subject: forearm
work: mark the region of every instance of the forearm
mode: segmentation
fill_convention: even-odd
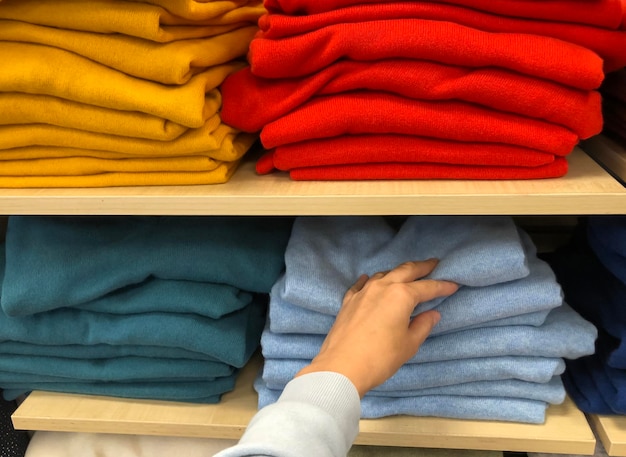
[[[354,386],[345,376],[330,372],[315,372],[295,378],[287,385],[277,403],[265,407],[255,415],[238,444],[216,455],[215,457],[300,457],[304,455],[314,455],[318,457],[345,457],[358,433],[358,426],[360,414],[360,401],[358,392]]]

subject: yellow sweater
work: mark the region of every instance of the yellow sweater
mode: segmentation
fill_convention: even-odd
[[[202,128],[189,130],[184,134],[172,141],[158,141],[102,134],[42,124],[0,126],[0,161],[3,157],[4,149],[11,149],[32,146],[50,146],[70,148],[80,144],[80,148],[121,153],[132,155],[157,157],[180,156],[198,154],[203,154],[218,160],[231,161],[241,158],[232,146],[232,142],[239,132],[235,129],[222,123],[218,115],[214,115]]]
[[[185,0],[134,0],[159,6],[180,17],[195,20],[204,20],[218,17],[230,14],[233,14],[233,10],[237,9],[241,10],[243,9],[256,10],[259,15],[265,11],[262,7],[262,1],[236,0],[219,0],[207,1]]]
[[[245,55],[252,39],[258,30],[257,26],[247,26],[213,37],[176,41],[165,44],[119,34],[102,34],[56,28],[30,24],[25,22],[9,20],[0,20],[0,40],[48,45],[69,51],[132,76],[166,84],[184,84],[194,75],[205,70],[205,68],[226,63]]]
[[[215,114],[221,105],[221,96],[217,88],[229,74],[245,66],[243,62],[232,62],[210,68],[194,76],[185,84],[178,86],[169,86],[129,76],[123,73],[70,52],[48,46],[10,42],[0,42],[0,60],[2,67],[0,74],[0,92],[18,92],[34,94],[49,95],[91,105],[126,111],[137,111],[172,121],[188,127],[195,128],[202,126],[209,117]]]
[[[81,103],[46,95],[36,95],[14,92],[0,92],[0,125],[39,124],[49,124],[78,130],[122,136],[163,141],[170,141],[175,139],[186,132],[189,128],[164,119],[135,111],[120,111]]]
[[[236,8],[222,15],[201,20],[195,20],[179,17],[158,6],[144,3],[120,0],[91,0],[87,3],[83,0],[58,0],[52,1],[30,0],[4,0],[0,8],[0,18],[9,19],[47,26],[100,33],[118,33],[160,42],[167,42],[184,39],[198,38],[217,35],[246,25],[254,25],[260,16],[265,12],[260,1],[241,8]]]
[[[106,158],[88,157],[89,151],[77,149],[65,149],[62,158],[0,160],[0,188],[53,187],[99,187],[122,186],[219,184],[228,181],[238,165],[239,161],[225,162],[202,155],[167,158],[144,157],[140,158]],[[233,156],[242,156],[256,140],[255,136],[247,134],[240,134],[232,141]]]

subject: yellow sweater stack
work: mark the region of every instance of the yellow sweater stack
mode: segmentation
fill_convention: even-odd
[[[219,86],[229,74],[243,67],[248,46],[257,30],[256,22],[264,12],[261,0],[198,1],[194,0],[58,0],[3,0],[0,4],[0,60],[3,64],[0,74],[0,187],[85,187],[213,184],[226,182],[256,138],[224,124],[219,115],[222,101]]]

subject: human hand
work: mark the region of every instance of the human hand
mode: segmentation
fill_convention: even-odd
[[[407,361],[414,356],[435,325],[439,322],[440,316],[436,310],[430,310],[411,318],[415,305],[438,297],[451,295],[458,289],[458,285],[447,281],[420,279],[432,272],[438,263],[436,258],[424,261],[408,262],[400,265],[388,272],[377,273],[370,278],[365,274],[346,292],[340,311],[318,354],[309,365],[301,370],[295,377],[311,372],[331,371],[343,374],[351,380],[362,397],[371,389],[383,383],[390,377]]]

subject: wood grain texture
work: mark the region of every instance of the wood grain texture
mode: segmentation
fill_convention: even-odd
[[[569,156],[570,170],[566,176],[556,179],[517,181],[368,181],[334,182],[292,182],[284,172],[261,176],[256,175],[252,158],[244,161],[229,183],[210,186],[108,188],[102,189],[0,189],[0,214],[103,215],[386,215],[460,215],[464,214],[483,215],[499,214],[525,215],[626,214],[626,188],[579,148]]]

